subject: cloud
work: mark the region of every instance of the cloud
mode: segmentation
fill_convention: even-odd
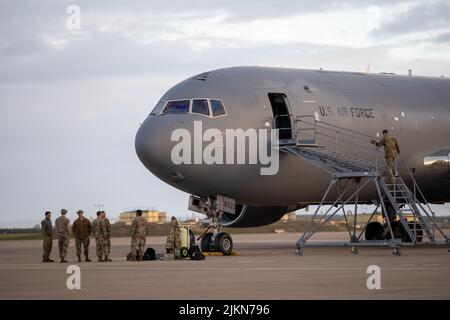
[[[229,0],[207,1],[194,0],[148,1],[132,1],[125,3],[117,0],[77,1],[81,9],[81,29],[75,32],[66,29],[67,7],[73,1],[0,1],[0,143],[2,150],[0,161],[0,223],[15,220],[6,216],[11,212],[21,212],[21,219],[40,221],[42,212],[49,208],[55,212],[61,207],[94,209],[93,204],[103,202],[114,217],[123,208],[133,206],[154,206],[179,216],[186,211],[187,196],[162,182],[147,172],[139,162],[134,151],[134,135],[138,126],[168,88],[191,75],[216,68],[239,65],[254,65],[363,71],[370,62],[373,72],[405,73],[412,68],[415,74],[439,75],[450,68],[449,53],[448,5],[442,1],[428,4],[407,0],[398,2],[359,0],[343,1],[247,1]]]
[[[321,45],[325,47],[366,48],[389,46],[388,51],[409,47],[418,41],[438,41],[441,31],[433,35],[419,34],[412,38],[393,39],[389,34],[406,32],[408,26],[418,20],[444,22],[447,5],[439,2],[423,6],[413,2],[403,1],[393,5],[388,1],[351,1],[344,3],[337,1],[301,2],[263,0],[256,7],[253,2],[225,1],[195,1],[190,5],[186,1],[156,2],[149,6],[147,1],[133,1],[125,6],[119,1],[79,1],[82,15],[82,30],[71,33],[66,27],[66,9],[70,2],[66,1],[55,4],[51,1],[27,2],[11,5],[3,3],[0,24],[0,82],[84,78],[140,75],[159,72],[171,73],[178,69],[196,69],[195,66],[208,66],[221,59],[223,65],[240,61],[227,56],[255,48],[274,47],[274,51],[286,47],[306,48],[309,43],[311,49]],[[422,21],[420,25],[432,28],[431,24]],[[429,19],[436,14],[437,19]],[[240,59],[244,62],[252,59]]]
[[[450,43],[450,32],[446,33],[444,33],[437,36],[433,39],[434,42],[441,43]]]
[[[450,29],[450,4],[446,1],[434,1],[430,2],[419,2],[410,7],[405,10],[400,11],[384,20],[379,29],[373,32],[373,35],[378,38],[426,32],[431,33],[437,32],[441,30],[446,30]]]

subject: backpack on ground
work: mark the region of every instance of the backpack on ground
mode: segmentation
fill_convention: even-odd
[[[156,253],[154,249],[150,247],[148,248],[147,248],[144,254],[143,259],[143,260],[150,261],[156,260]]]
[[[189,250],[189,255],[191,260],[204,260],[205,258],[205,257],[202,252],[198,245],[194,245],[196,246],[192,246]]]

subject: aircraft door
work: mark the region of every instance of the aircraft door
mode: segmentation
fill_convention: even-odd
[[[286,94],[282,93],[267,93],[271,104],[274,121],[274,128],[279,129],[279,140],[287,140],[292,139],[293,135],[292,128],[292,116],[290,112],[289,103]]]

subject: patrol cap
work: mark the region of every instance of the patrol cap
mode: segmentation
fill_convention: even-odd
[[[67,214],[65,213],[69,212],[65,209],[61,209],[61,213],[63,214]]]
[[[83,210],[81,210],[81,209],[77,211],[77,214],[81,214],[84,213]]]

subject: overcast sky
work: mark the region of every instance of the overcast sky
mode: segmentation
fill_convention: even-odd
[[[166,211],[171,215],[182,216],[187,213],[187,195],[167,185],[146,171],[135,154],[134,137],[139,125],[168,88],[189,76],[220,67],[243,65],[332,69],[363,72],[371,63],[371,72],[392,72],[404,74],[411,68],[416,75],[450,76],[450,1],[270,1],[266,0],[250,1],[235,0],[211,1],[180,0],[156,1],[6,1],[0,1],[0,226],[32,226],[40,221],[45,210],[56,212],[63,207],[68,209],[73,221],[75,209],[83,208],[89,217],[96,211],[95,204],[102,203],[113,219],[123,209],[140,206],[151,207]],[[81,10],[80,30],[67,28],[68,5],[77,5]]]

